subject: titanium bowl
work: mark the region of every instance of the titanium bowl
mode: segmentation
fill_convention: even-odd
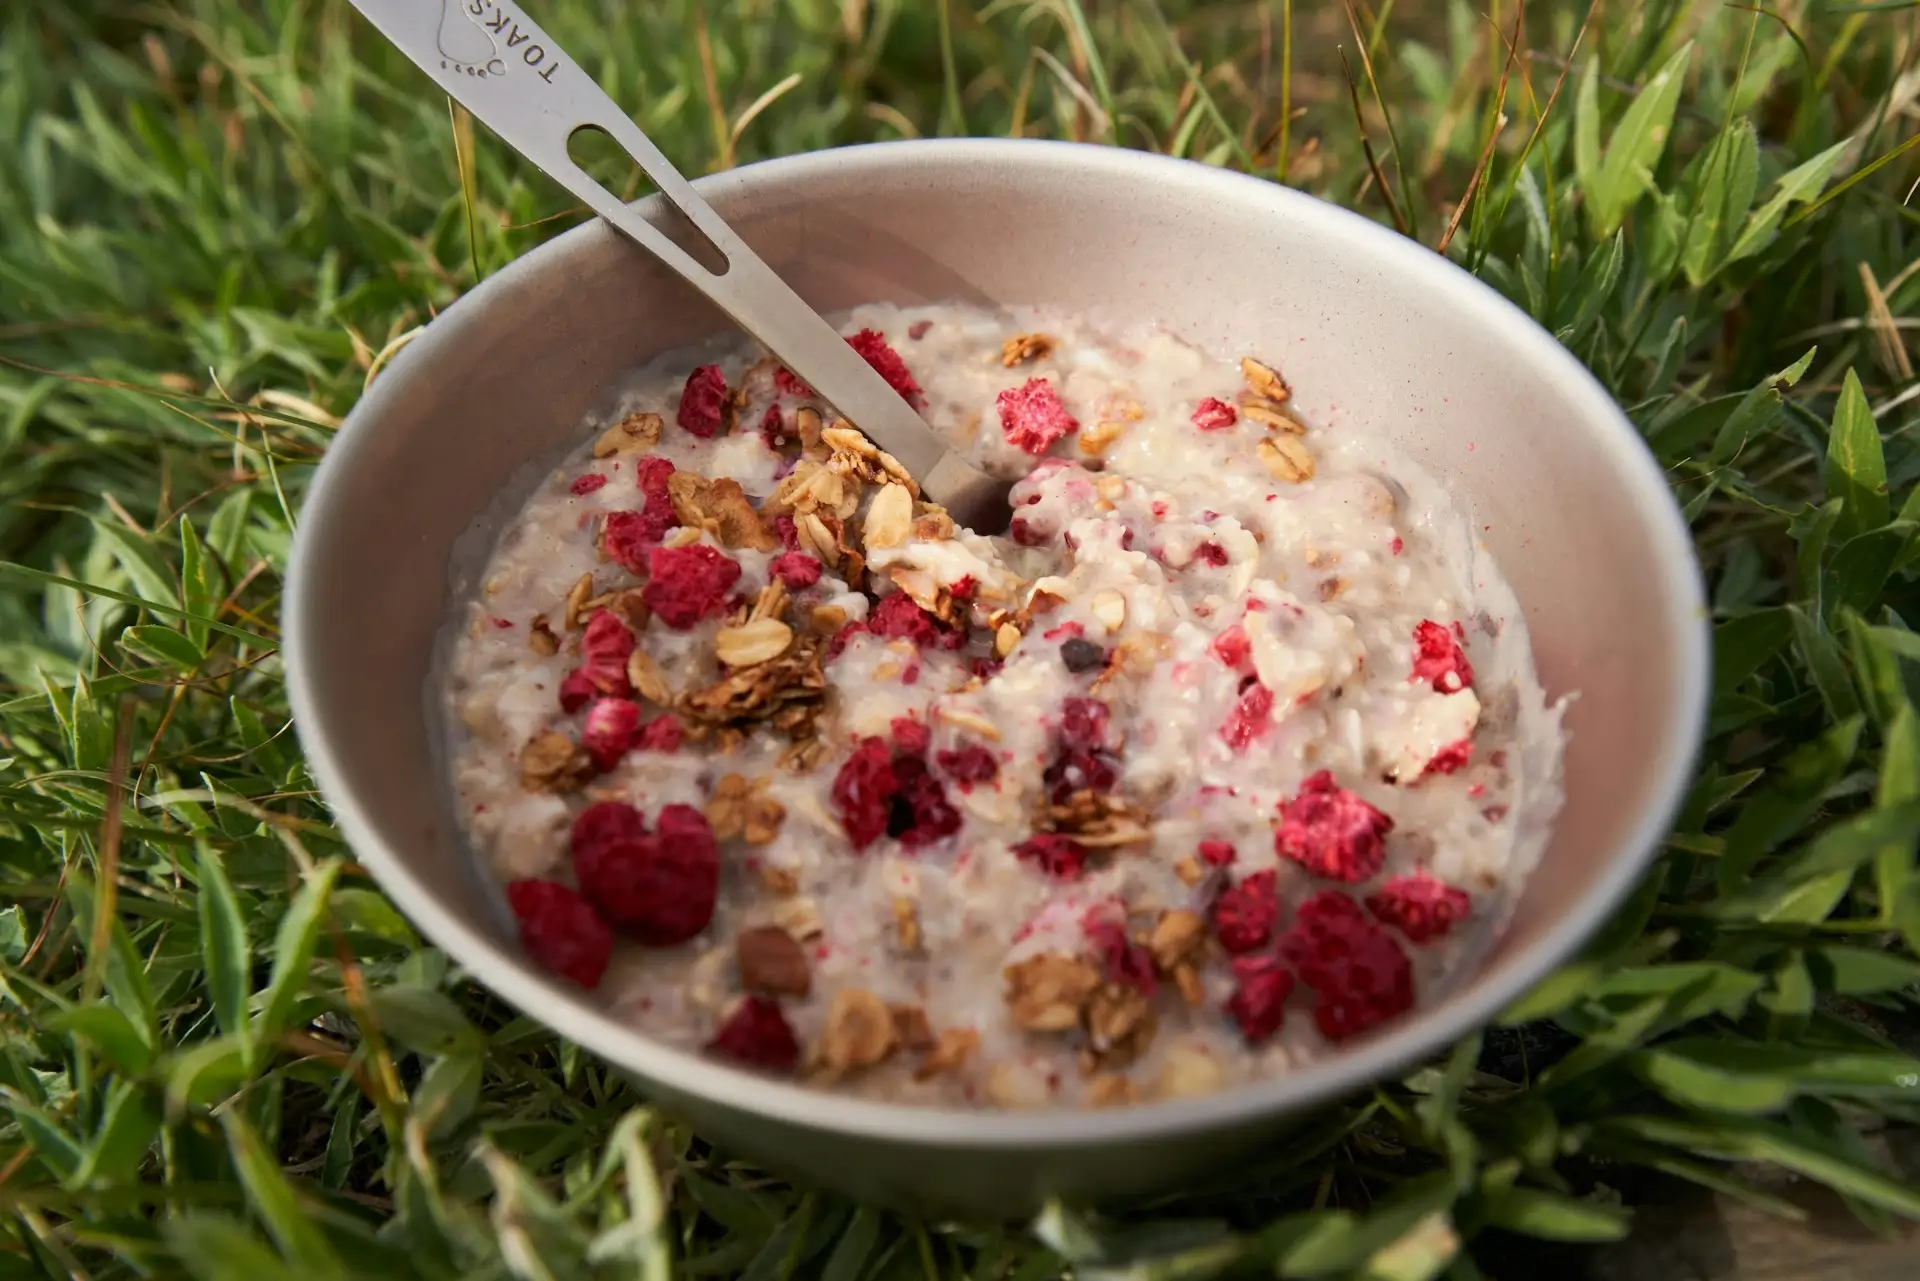
[[[1682,796],[1703,722],[1709,667],[1705,604],[1690,539],[1658,468],[1627,419],[1579,363],[1518,309],[1434,253],[1351,213],[1249,177],[1117,149],[1059,143],[959,140],[878,144],[767,162],[704,179],[699,190],[813,305],[830,312],[868,301],[1022,301],[1150,319],[1223,354],[1266,353],[1290,376],[1304,405],[1386,434],[1449,488],[1482,535],[1521,602],[1548,697],[1579,691],[1567,714],[1566,807],[1503,932],[1435,1004],[1335,1056],[1278,1079],[1208,1097],[1113,1111],[967,1112],[860,1101],[769,1080],[652,1041],[529,964],[490,900],[445,808],[423,691],[435,642],[451,608],[450,567],[478,519],[524,465],[562,453],[611,383],[652,357],[724,331],[725,320],[653,259],[596,220],[526,255],[449,308],[400,354],[351,413],[315,476],[298,528],[286,604],[286,665],[298,732],[316,778],[353,850],[423,933],[507,1001],[629,1074],[657,1099],[734,1152],[860,1197],[931,1216],[1028,1214],[1051,1194],[1084,1201],[1170,1189],[1280,1136],[1301,1112],[1409,1067],[1490,1020],[1575,950],[1637,880]],[[662,223],[657,197],[641,207]]]

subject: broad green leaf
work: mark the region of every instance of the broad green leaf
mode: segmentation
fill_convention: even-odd
[[[1418,1220],[1397,1239],[1375,1251],[1364,1263],[1364,1274],[1368,1281],[1430,1281],[1441,1274],[1459,1255],[1461,1241],[1448,1214],[1436,1211]]]
[[[126,574],[135,591],[144,601],[172,609],[178,608],[178,598],[173,578],[168,568],[148,543],[111,517],[94,519],[94,527],[97,534],[109,548],[114,558]]]
[[[1911,1218],[1920,1218],[1920,1190],[1830,1151],[1784,1125],[1755,1119],[1718,1118],[1708,1123],[1663,1116],[1619,1116],[1600,1122],[1601,1129],[1723,1160],[1768,1162],[1796,1172],[1843,1193]]]
[[[49,1031],[70,1033],[85,1037],[118,1071],[131,1075],[142,1074],[153,1061],[154,1048],[118,1006],[103,1001],[72,1006],[43,1016],[42,1025]]]
[[[157,625],[132,625],[123,629],[120,635],[120,645],[136,656],[149,660],[159,666],[189,672],[198,669],[204,660],[204,650],[188,636],[169,627]],[[193,626],[190,619],[183,626]]]
[[[239,1089],[250,1078],[253,1058],[250,1044],[237,1037],[221,1036],[195,1043],[162,1063],[168,1114],[178,1117],[191,1108],[207,1106]]]
[[[312,1209],[300,1202],[274,1154],[269,1151],[238,1109],[226,1109],[220,1116],[235,1169],[250,1205],[283,1253],[314,1281],[345,1276],[339,1260],[314,1221]]]
[[[1812,974],[1804,955],[1799,949],[1791,949],[1782,955],[1770,976],[1771,988],[1757,996],[1756,1001],[1768,1011],[1766,1034],[1772,1040],[1792,1040],[1801,1036],[1814,1009],[1818,993]]]
[[[1724,893],[1737,888],[1761,859],[1806,825],[1817,814],[1827,792],[1844,775],[1855,754],[1863,722],[1856,718],[1832,727],[1820,737],[1801,746],[1772,771],[1769,785],[1743,807],[1726,837],[1718,880]]]
[[[1561,341],[1572,341],[1592,322],[1613,292],[1620,276],[1625,255],[1623,231],[1617,233],[1605,244],[1596,250],[1583,267],[1561,310],[1563,317],[1561,331],[1565,336]]]
[[[1585,999],[1593,984],[1608,968],[1600,963],[1582,961],[1564,966],[1549,975],[1500,1015],[1498,1022],[1503,1026],[1512,1027],[1550,1017]]]
[[[164,1216],[161,1227],[167,1245],[186,1264],[195,1281],[311,1281],[306,1272],[289,1265],[273,1250],[232,1217],[201,1211]]]
[[[1598,94],[1599,78],[1599,59],[1590,55],[1582,68],[1576,89],[1574,142],[1573,151],[1575,172],[1579,185],[1589,204],[1595,200],[1601,166],[1600,113]]]
[[[1770,900],[1753,907],[1752,919],[1773,924],[1816,924],[1828,918],[1852,885],[1852,873],[1843,871],[1831,873],[1784,887]]]
[[[1624,1207],[1610,1206],[1541,1189],[1514,1187],[1491,1199],[1486,1211],[1488,1225],[1519,1234],[1549,1240],[1592,1243],[1613,1241],[1625,1238],[1631,1226],[1631,1212]]]
[[[78,1189],[94,1183],[135,1182],[144,1156],[158,1138],[161,1130],[161,1112],[142,1084],[125,1078],[110,1082],[99,1125],[88,1146],[83,1162],[65,1181],[68,1187]]]
[[[1920,718],[1911,702],[1902,702],[1886,732],[1875,802],[1882,808],[1892,807],[1920,797]],[[1875,878],[1881,906],[1882,919],[1891,924],[1894,911],[1915,881],[1916,851],[1891,843],[1875,855]]]
[[[412,1115],[436,1138],[448,1137],[471,1115],[478,1102],[484,1073],[484,1061],[477,1054],[455,1054],[436,1058],[411,1094]]]
[[[257,1040],[263,1045],[272,1045],[289,1028],[295,1005],[306,983],[310,963],[340,864],[328,861],[309,873],[288,907],[275,934],[273,972],[264,996],[257,1025]]]
[[[245,540],[252,495],[251,488],[241,487],[228,494],[216,509],[208,525],[207,547],[225,566],[230,574],[238,576],[242,569],[241,561],[245,553]]]
[[[1596,238],[1606,237],[1619,227],[1627,212],[1653,182],[1653,172],[1665,150],[1676,106],[1685,81],[1694,46],[1689,42],[1681,47],[1641,88],[1610,137],[1598,174],[1589,190],[1588,210]]]
[[[219,604],[214,569],[191,521],[183,516],[179,522],[182,553],[181,572],[181,603],[187,614],[182,623],[182,630],[195,649],[205,652],[210,630],[200,619],[212,616]]]
[[[878,1241],[882,1224],[881,1213],[870,1207],[863,1206],[857,1209],[846,1231],[837,1243],[822,1272],[821,1281],[860,1281],[864,1268]]]
[[[1716,625],[1713,637],[1714,658],[1713,671],[1716,692],[1731,693],[1764,664],[1784,648],[1793,635],[1792,617],[1786,609],[1776,607],[1739,615]]]
[[[1680,260],[1689,282],[1697,288],[1717,272],[1750,208],[1758,181],[1758,141],[1751,121],[1741,119],[1722,132],[1691,166],[1691,218]]]
[[[332,897],[333,908],[343,928],[377,937],[387,942],[411,949],[419,946],[418,935],[385,896],[376,891],[350,888],[336,890]]]
[[[369,1002],[384,1034],[402,1046],[419,1053],[441,1055],[476,1054],[485,1047],[485,1035],[467,1020],[453,1001],[440,991],[416,985],[401,985],[374,989],[369,994]]]
[[[0,1087],[0,1097],[7,1100],[9,1117],[25,1137],[37,1156],[58,1179],[66,1181],[85,1163],[85,1152],[55,1119],[39,1107],[28,1102],[9,1087]]]
[[[1911,849],[1920,838],[1920,798],[1887,808],[1877,809],[1828,826],[1818,837],[1782,860],[1778,867],[1741,887],[1722,902],[1717,911],[1730,918],[1752,917],[1761,920],[1759,913],[1794,888],[1835,875],[1851,876],[1858,868],[1873,860],[1884,845],[1897,844]]]
[[[1817,197],[1850,145],[1850,141],[1844,139],[1786,173],[1777,181],[1775,194],[1763,205],[1749,216],[1727,254],[1726,261],[1731,263],[1757,254],[1773,242],[1782,219],[1791,205],[1808,203]]]
[[[1810,972],[1821,988],[1839,995],[1857,996],[1920,987],[1920,962],[1880,949],[1833,944],[1812,948],[1809,952]]]
[[[1838,645],[1821,616],[1796,604],[1788,607],[1794,626],[1796,645],[1822,700],[1834,720],[1843,724],[1859,724],[1859,702]]]
[[[1796,386],[1810,366],[1817,349],[1811,347],[1799,360],[1763,381],[1744,395],[1738,405],[1721,424],[1715,434],[1709,458],[1717,466],[1731,461],[1743,451],[1749,439],[1772,421],[1783,399],[1784,390]]]
[[[1825,472],[1828,495],[1843,500],[1842,531],[1851,536],[1866,533],[1885,523],[1888,513],[1887,474],[1880,434],[1857,375],[1851,367],[1846,372],[1832,418]]]
[[[220,1030],[245,1041],[249,1038],[248,1001],[252,991],[251,955],[244,920],[221,858],[204,839],[199,844],[196,861],[199,883],[198,899],[202,954],[208,990]]]
[[[1332,1225],[1325,1228],[1310,1228],[1305,1238],[1292,1244],[1281,1254],[1277,1271],[1281,1278],[1322,1277],[1349,1271],[1402,1238],[1432,1215],[1449,1213],[1456,1199],[1456,1191],[1449,1172],[1443,1171],[1413,1177],[1399,1185],[1362,1218],[1348,1226]]]

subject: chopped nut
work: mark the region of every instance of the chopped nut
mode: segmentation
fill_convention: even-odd
[[[1332,601],[1344,592],[1348,582],[1337,576],[1322,579],[1317,585],[1316,594],[1319,600],[1323,602]]]
[[[1218,1060],[1204,1046],[1183,1042],[1170,1047],[1165,1054],[1163,1067],[1156,1084],[1156,1092],[1163,1097],[1188,1098],[1211,1094],[1219,1088],[1223,1075]]]
[[[1127,1105],[1135,1101],[1136,1095],[1131,1081],[1123,1075],[1112,1073],[1101,1073],[1086,1084],[1086,1104],[1093,1109]]]
[[[873,1065],[887,1057],[895,1046],[895,1031],[892,1014],[885,1003],[871,993],[857,988],[843,988],[835,994],[828,1011],[826,1025],[819,1048],[821,1061],[835,1075]]]
[[[1125,495],[1128,485],[1125,479],[1117,475],[1103,473],[1096,479],[1096,490],[1101,498],[1111,503],[1118,503]]]
[[[704,813],[716,839],[725,840],[738,836],[744,829],[749,788],[747,780],[738,773],[727,773],[717,780],[704,808]]]
[[[1036,955],[1003,971],[1007,986],[1005,998],[1018,1025],[1030,1031],[1066,1031],[1078,1025],[1082,1010],[1100,986],[1100,973],[1092,963],[1060,952]]]
[[[1131,984],[1109,982],[1102,985],[1085,1006],[1085,1022],[1089,1048],[1096,1063],[1105,1068],[1121,1068],[1132,1062],[1150,1043],[1157,1026],[1147,996]]]
[[[1117,632],[1124,626],[1127,615],[1127,601],[1122,593],[1114,589],[1103,589],[1094,596],[1091,605],[1093,614],[1109,633]]]
[[[1306,430],[1306,424],[1284,406],[1258,397],[1242,396],[1239,402],[1240,413],[1247,418],[1260,423],[1270,430],[1290,435],[1302,435]]]
[[[1162,973],[1171,973],[1180,965],[1193,959],[1205,942],[1207,928],[1205,921],[1196,913],[1185,908],[1166,911],[1154,927],[1145,945]]]
[[[1278,372],[1262,362],[1251,357],[1241,357],[1240,367],[1248,387],[1256,393],[1276,402],[1284,402],[1292,396],[1290,387]]]
[[[552,630],[547,616],[543,613],[535,615],[529,626],[528,645],[533,652],[545,656],[557,654],[559,647],[558,638]]]
[[[961,1066],[977,1047],[980,1041],[980,1032],[971,1028],[949,1028],[940,1033],[937,1043],[916,1068],[914,1074],[915,1081],[925,1081],[940,1073],[954,1070]]]
[[[629,588],[607,593],[587,603],[585,616],[589,617],[596,606],[607,610],[623,621],[636,635],[646,630],[651,618],[651,608],[645,603],[643,590],[639,588]]]
[[[1199,1006],[1205,1002],[1205,990],[1198,970],[1194,965],[1183,963],[1173,968],[1171,976],[1177,988],[1189,1006]]]
[[[913,498],[904,485],[890,483],[881,487],[870,504],[863,528],[863,543],[869,551],[901,546],[911,537],[913,530]]]
[[[943,509],[936,507],[926,507],[915,519],[913,527],[913,538],[925,541],[944,541],[954,537],[956,527],[950,515]]]
[[[1003,1108],[1036,1108],[1049,1103],[1053,1088],[1047,1077],[1034,1067],[1018,1060],[1003,1060],[993,1064],[987,1075],[985,1090],[990,1100]]]
[[[1256,447],[1256,453],[1263,464],[1275,478],[1290,483],[1300,483],[1312,478],[1314,474],[1314,463],[1311,455],[1299,441],[1291,436],[1281,435],[1262,439]]]
[[[627,664],[627,677],[635,691],[644,699],[663,706],[671,705],[674,696],[657,662],[644,650],[636,646],[629,656]]]
[[[788,898],[774,906],[772,916],[779,925],[798,940],[807,941],[820,937],[824,930],[824,923],[816,902],[809,897]]]
[[[771,720],[797,742],[812,737],[811,721],[825,701],[826,680],[820,664],[824,638],[817,636],[800,637],[772,660],[734,670],[711,686],[681,695],[675,705],[690,729],[699,726],[717,728]]]
[[[704,529],[696,527],[682,526],[671,530],[662,540],[662,547],[668,549],[679,549],[699,543],[704,535]]]
[[[564,733],[549,729],[534,735],[521,750],[520,763],[522,786],[531,791],[565,792],[577,790],[593,775],[593,765],[588,753]]]
[[[905,1004],[894,1004],[891,1009],[897,1043],[910,1052],[923,1053],[935,1047],[937,1040],[923,1008],[917,1005]]]
[[[997,657],[1005,658],[1022,640],[1022,631],[1012,622],[999,624],[994,637],[994,652]]]
[[[811,989],[810,968],[805,951],[788,931],[776,925],[752,928],[741,932],[736,939],[736,956],[742,986],[748,990],[778,995],[807,996]]]
[[[1113,420],[1101,420],[1083,429],[1077,436],[1077,446],[1081,453],[1094,457],[1102,456],[1125,431],[1126,423]]]
[[[643,412],[630,414],[604,432],[596,441],[592,450],[592,457],[604,458],[616,455],[643,453],[654,447],[658,443],[664,424],[661,415]]]
[[[823,424],[819,413],[811,408],[800,408],[795,415],[796,432],[801,444],[803,452],[810,460],[824,457],[826,449],[822,440]]]
[[[1198,859],[1188,855],[1173,866],[1176,874],[1183,883],[1191,886],[1199,884],[1207,876],[1207,870]]]
[[[830,635],[838,632],[847,622],[847,614],[841,606],[824,604],[813,607],[809,614],[809,625],[817,634]]]
[[[1001,360],[1003,367],[1011,368],[1047,357],[1054,349],[1056,341],[1053,337],[1040,333],[1022,333],[1006,340],[1003,344]]]
[[[920,950],[922,939],[921,930],[916,905],[911,899],[903,896],[895,896],[892,901],[892,912],[898,944],[903,951],[914,952]]]
[[[1111,794],[1082,789],[1068,795],[1064,802],[1049,805],[1041,818],[1041,827],[1070,835],[1076,842],[1093,850],[1146,843],[1152,838],[1149,817],[1144,808]]]
[[[565,627],[569,630],[577,630],[585,625],[588,604],[593,595],[593,579],[590,573],[581,576],[570,590],[566,598],[564,617]]]
[[[762,862],[756,869],[763,885],[772,893],[783,898],[798,893],[798,877],[791,869]]]
[[[715,636],[715,653],[722,663],[735,669],[750,667],[773,660],[785,652],[793,642],[794,634],[788,625],[774,618],[759,618],[738,626],[722,628]]]
[[[769,844],[777,837],[786,815],[785,807],[777,800],[763,793],[768,780],[762,779],[757,782],[748,802],[742,835],[748,846],[758,847]]]
[[[969,706],[937,703],[932,708],[933,716],[959,729],[965,730],[990,741],[999,741],[1001,736],[996,726],[982,714]]]

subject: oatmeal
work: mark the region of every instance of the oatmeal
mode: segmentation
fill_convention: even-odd
[[[1530,868],[1558,802],[1559,712],[1545,704],[1511,596],[1431,481],[1376,439],[1299,413],[1280,361],[1258,354],[1221,360],[1161,332],[1104,327],[1077,317],[947,306],[856,310],[847,340],[970,458],[1016,481],[1007,533],[983,537],[923,500],[912,477],[777,363],[737,352],[645,370],[507,522],[442,654],[455,802],[471,844],[502,885],[528,955],[653,1036],[736,1063],[859,1095],[932,1104],[1101,1107],[1206,1093],[1290,1070],[1408,1013],[1466,963]]]

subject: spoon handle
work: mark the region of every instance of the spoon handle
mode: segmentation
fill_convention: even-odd
[[[616,103],[531,20],[507,4],[481,0],[351,0],[376,28],[488,128],[608,222],[683,277],[906,467],[933,500],[945,503],[958,520],[977,516],[1006,489],[960,459],[871,366],[728,226]],[[584,172],[568,155],[568,138],[583,126],[601,129],[626,150],[669,205],[690,222],[726,262],[718,272],[707,267]]]

